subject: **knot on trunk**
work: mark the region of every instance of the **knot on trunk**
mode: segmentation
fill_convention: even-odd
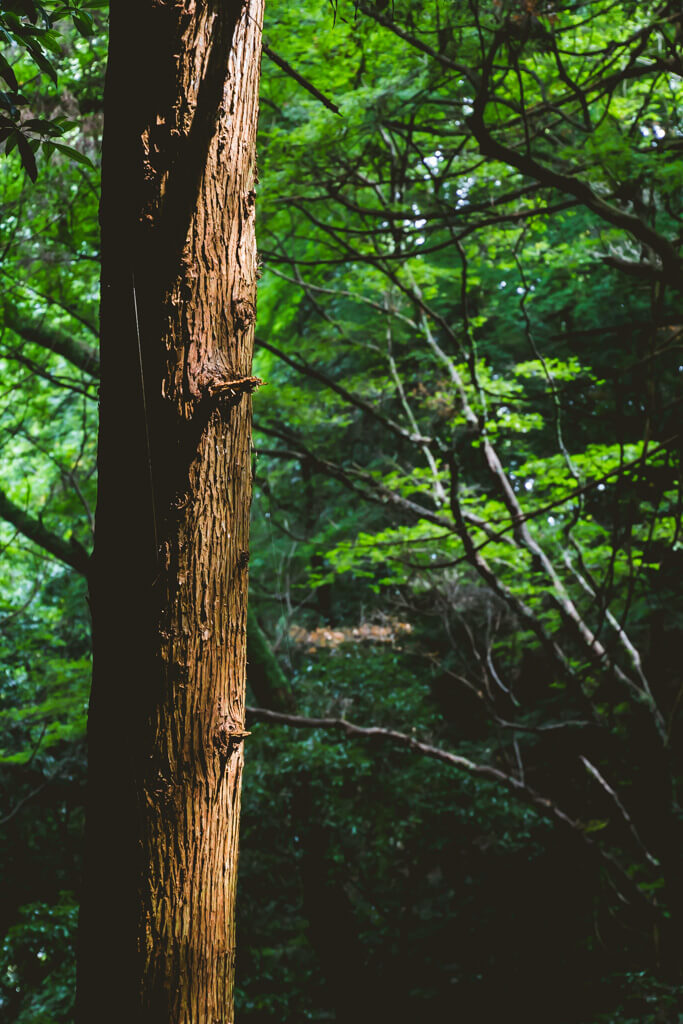
[[[197,381],[200,397],[213,399],[224,398],[233,399],[244,393],[251,393],[264,383],[260,378],[254,376],[238,375],[219,365],[215,364],[207,366],[198,376]]]
[[[224,757],[228,757],[232,752],[247,736],[251,735],[250,731],[246,731],[242,725],[233,723],[229,721],[224,721],[218,725],[213,735],[213,746],[220,756]]]
[[[250,300],[241,298],[233,301],[231,309],[232,313],[234,327],[236,331],[243,331],[253,325],[256,319],[256,309],[254,305]]]

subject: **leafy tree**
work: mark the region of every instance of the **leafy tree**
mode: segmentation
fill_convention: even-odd
[[[265,269],[259,324],[262,375],[278,388],[258,398],[264,497],[276,503],[289,556],[290,606],[303,600],[311,587],[335,595],[327,620],[345,621],[352,592],[365,584],[365,606],[416,623],[414,644],[442,717],[431,724],[441,743],[469,759],[461,768],[481,777],[498,770],[501,786],[554,822],[582,870],[609,881],[610,890],[586,882],[607,950],[625,949],[620,967],[648,963],[678,977],[680,940],[679,686],[671,645],[679,635],[669,582],[679,560],[678,322],[680,317],[680,52],[677,9],[656,5],[462,4],[398,4],[392,12],[361,4],[356,15],[339,4],[336,30],[317,39],[314,54],[300,44],[284,56],[341,110],[336,117],[312,100],[293,102],[297,85],[279,83],[265,103],[264,209],[273,210],[260,233]],[[387,742],[411,743],[415,704],[399,731],[357,695],[359,726],[386,726]],[[340,704],[315,727],[346,729],[350,711]],[[534,1014],[546,1020],[549,993],[536,983]]]
[[[131,35],[126,8],[115,4],[110,11],[106,150],[101,211],[102,249],[101,363],[89,345],[47,325],[20,305],[7,303],[6,324],[25,341],[57,355],[86,377],[84,384],[61,380],[37,366],[35,376],[90,401],[93,373],[100,377],[99,487],[94,564],[76,538],[64,538],[6,493],[2,499],[3,515],[21,534],[89,578],[93,614],[95,666],[89,720],[87,851],[80,926],[79,1019],[231,1020],[234,949],[233,919],[243,735],[248,515],[250,474],[248,393],[258,381],[249,376],[254,299],[253,185],[258,73],[259,5],[204,8],[190,21],[152,5],[137,13],[137,30]],[[64,482],[78,493],[90,522],[91,504],[79,484],[78,465],[85,461],[89,422],[84,405],[81,448],[53,458]],[[32,52],[37,10],[25,4],[27,48]],[[50,458],[50,448],[30,435],[20,411],[16,431]],[[57,238],[72,249],[76,232],[69,222],[59,224]],[[79,667],[71,661],[59,689],[63,695]],[[56,721],[38,741],[52,746],[59,731]],[[56,714],[54,697],[31,715]],[[78,304],[62,299],[60,306],[78,320]],[[24,166],[35,177],[19,140]],[[79,30],[81,14],[68,8]]]
[[[447,1017],[496,1020],[514,1004],[529,1022],[674,1021],[680,1009],[680,614],[680,51],[679,9],[670,4],[406,3],[337,5],[335,21],[317,2],[267,15],[260,148],[260,283],[256,373],[269,383],[257,393],[249,670],[252,698],[239,901],[238,1014],[249,1021]],[[55,851],[57,835],[76,845],[80,826],[86,642],[82,582],[54,562],[85,570],[93,499],[93,399],[99,367],[92,350],[98,250],[93,171],[54,154],[33,192],[4,165],[6,269],[11,285],[2,343],[8,382],[22,397],[3,406],[5,557],[7,631],[2,720],[9,833],[29,864],[46,868],[43,890],[14,862],[1,875],[20,881],[6,917],[3,996],[12,1013],[70,1019],[61,944],[41,939],[52,921],[68,922],[75,863]],[[93,110],[97,91],[82,68],[67,85],[82,111]],[[93,154],[86,122],[75,145]]]

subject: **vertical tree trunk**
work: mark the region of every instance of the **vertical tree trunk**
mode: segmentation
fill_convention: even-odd
[[[256,264],[254,229],[255,146],[263,0],[112,0],[106,93],[102,207],[102,366],[97,525],[92,581],[95,661],[89,724],[90,773],[77,1009],[79,1023],[226,1024],[233,1020],[234,914],[243,740],[249,506],[251,498],[250,403]]]

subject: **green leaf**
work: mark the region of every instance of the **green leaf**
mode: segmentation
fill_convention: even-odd
[[[41,50],[34,46],[30,46],[29,51],[37,66],[49,76],[56,86],[58,82],[57,71]]]
[[[22,128],[29,128],[34,131],[40,132],[46,134],[61,134],[61,128],[54,123],[46,119],[40,118],[32,118],[22,122]]]
[[[17,91],[19,87],[17,79],[13,69],[5,57],[0,54],[0,75],[13,90]]]
[[[63,143],[53,141],[52,144],[55,149],[70,157],[75,162],[91,168],[94,166],[91,160],[87,156],[76,149]]]
[[[53,30],[45,30],[40,32],[39,38],[42,45],[55,55],[59,57],[62,53],[61,36]]]
[[[22,164],[31,181],[35,182],[37,178],[37,166],[33,150],[29,141],[22,133],[17,133],[17,144]]]
[[[81,35],[86,38],[92,36],[94,29],[93,18],[87,12],[83,11],[84,12],[74,12],[72,19],[75,26]]]
[[[609,825],[609,820],[602,820],[594,819],[585,823],[582,830],[587,833],[591,833],[603,830]]]

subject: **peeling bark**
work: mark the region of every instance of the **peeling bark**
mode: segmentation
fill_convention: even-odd
[[[256,273],[254,226],[255,150],[263,2],[220,0],[112,0],[106,92],[102,206],[101,417],[98,463],[100,476],[93,574],[94,674],[89,723],[89,793],[77,1004],[78,1023],[135,1021],[152,1024],[225,1024],[232,1023],[235,946],[234,918],[240,790],[243,761],[249,506],[251,498],[250,391],[261,382],[251,376]]]

